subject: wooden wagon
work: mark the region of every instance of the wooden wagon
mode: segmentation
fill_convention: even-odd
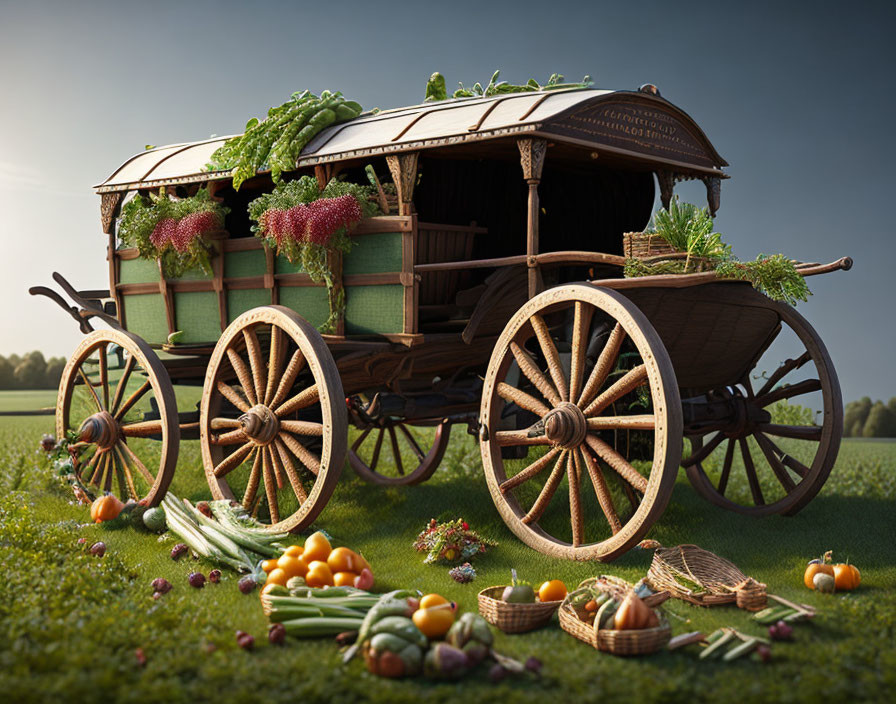
[[[293,175],[314,174],[322,186],[335,176],[362,179],[366,165],[394,183],[397,199],[380,198],[386,215],[366,219],[351,233],[356,247],[329,261],[346,301],[334,335],[320,335],[316,328],[328,317],[327,290],[251,235],[245,211],[248,201],[273,188],[269,173],[260,173],[235,192],[226,173],[202,170],[222,138],[157,148],[133,156],[99,186],[103,231],[107,234],[110,290],[79,292],[55,274],[74,307],[45,287],[31,291],[54,297],[88,332],[64,370],[57,404],[57,436],[70,436],[84,482],[158,504],[172,479],[181,438],[199,439],[207,481],[215,498],[239,499],[275,530],[306,528],[331,498],[346,459],[359,475],[378,484],[416,484],[431,476],[444,454],[452,424],[463,423],[478,436],[488,486],[503,519],[522,540],[539,551],[575,559],[611,560],[639,542],[667,505],[680,464],[698,492],[717,505],[752,515],[794,514],[818,492],[835,462],[842,430],[841,398],[835,372],[821,339],[797,312],[756,292],[748,283],[718,280],[713,273],[623,279],[622,233],[643,230],[653,210],[656,180],[665,206],[678,180],[701,179],[714,215],[726,164],[691,118],[648,86],[638,91],[575,90],[452,100],[370,114],[321,132],[302,152]],[[174,280],[116,240],[116,218],[127,195],[160,189],[187,196],[204,184],[231,208],[208,276],[194,271]],[[850,267],[847,258],[828,265],[799,265],[804,276]],[[93,317],[111,328],[90,331]]]

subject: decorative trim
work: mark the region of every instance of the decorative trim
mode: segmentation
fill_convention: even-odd
[[[401,215],[410,215],[412,211],[413,191],[416,184],[419,152],[415,151],[396,155],[390,155],[386,157],[387,163],[399,196],[399,207]]]
[[[701,179],[706,186],[708,207],[714,218],[720,206],[721,178],[706,176]]]
[[[517,140],[517,145],[519,149],[524,177],[527,181],[541,179],[543,166],[547,147],[547,141],[543,139],[529,138],[522,138]]]
[[[114,231],[114,222],[119,212],[119,210],[124,194],[123,192],[113,192],[111,193],[103,193],[101,197],[101,219],[102,231],[106,234],[112,235]]]
[[[673,194],[676,181],[674,173],[667,170],[657,170],[655,173],[660,190],[662,207],[668,210]]]

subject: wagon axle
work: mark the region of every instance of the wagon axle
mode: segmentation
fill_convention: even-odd
[[[756,403],[755,399],[746,395],[737,387],[729,387],[724,389],[709,392],[704,395],[682,400],[683,426],[685,436],[702,436],[709,432],[717,431],[722,433],[727,437],[741,437],[752,432],[759,424],[771,423],[771,414]]]

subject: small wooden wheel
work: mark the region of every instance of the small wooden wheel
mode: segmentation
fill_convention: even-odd
[[[319,332],[291,309],[279,306],[267,306],[248,311],[234,320],[222,335],[213,352],[206,376],[200,412],[200,440],[205,473],[214,498],[238,500],[274,531],[297,531],[309,525],[321,512],[335,489],[345,457],[347,437],[347,413],[344,394],[335,363]]]
[[[673,367],[657,333],[636,306],[619,293],[585,284],[572,284],[544,292],[526,303],[507,324],[492,354],[484,384],[481,411],[481,453],[489,490],[504,520],[521,540],[545,554],[574,559],[612,560],[639,542],[667,506],[676,477],[681,451],[681,406]],[[530,451],[518,470],[502,457],[502,449],[525,448]],[[595,491],[581,492],[584,474]],[[586,533],[585,516],[600,515],[601,520],[588,520]],[[635,459],[641,447],[643,462]]]
[[[691,442],[691,454],[682,461],[690,481],[699,494],[714,504],[736,512],[758,516],[778,514],[795,515],[821,490],[836,460],[842,435],[843,411],[839,383],[829,355],[819,336],[806,320],[789,305],[775,304],[782,322],[762,354],[738,386],[711,392],[707,399],[723,399],[735,409],[735,420],[719,425],[685,430]],[[821,409],[821,424],[815,424],[812,409]],[[794,354],[776,368],[773,360],[780,360],[783,353]]]
[[[421,447],[422,438],[417,436],[409,423],[399,420],[388,419],[362,430],[350,448],[348,458],[350,465],[361,478],[369,482],[381,485],[415,485],[428,480],[438,467],[448,446],[451,426],[446,420],[436,424],[432,444],[426,453]],[[388,445],[393,465],[381,464],[383,444]],[[405,464],[410,457],[411,463]]]
[[[124,331],[103,329],[88,334],[76,349],[63,371],[57,399],[56,416],[56,434],[58,438],[77,436],[77,441],[69,448],[76,451],[76,472],[84,483],[126,499],[141,500],[151,507],[161,502],[173,476],[177,460],[180,436],[176,401],[168,373],[148,344],[138,337]]]

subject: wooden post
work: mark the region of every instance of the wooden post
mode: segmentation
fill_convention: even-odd
[[[413,193],[417,178],[418,152],[408,152],[406,153],[387,155],[386,160],[399,197],[399,215],[410,215],[414,212],[413,203]]]
[[[538,188],[541,178],[547,144],[545,140],[532,138],[521,138],[517,142],[520,153],[524,178],[528,185],[527,246],[528,288],[529,298],[535,297],[540,289],[538,264],[536,257],[539,252],[539,203]]]

